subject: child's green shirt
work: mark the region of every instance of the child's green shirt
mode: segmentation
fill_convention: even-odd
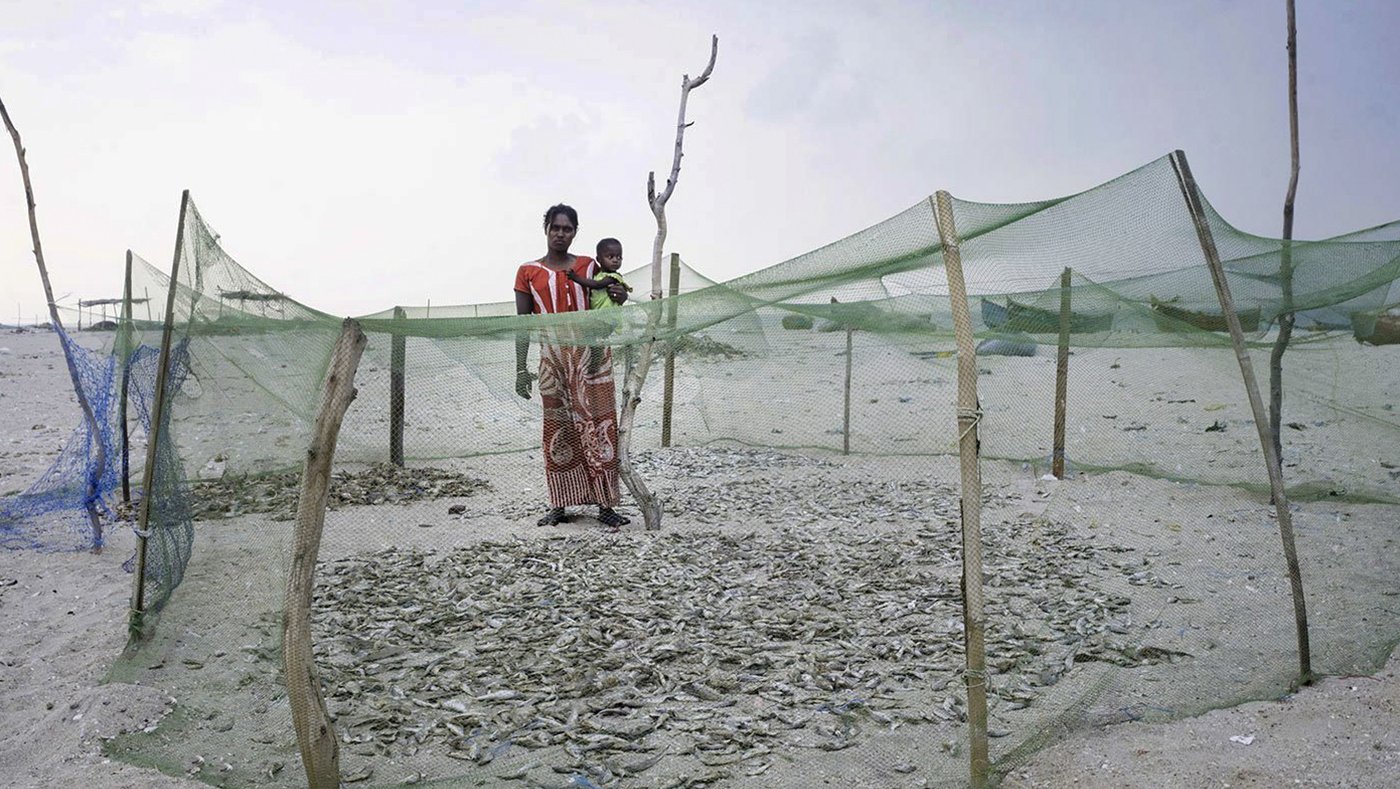
[[[622,306],[613,301],[609,294],[607,289],[597,289],[590,292],[590,309],[594,310],[618,307]],[[595,279],[601,280],[606,279],[612,279],[619,283],[628,291],[632,290],[618,273],[614,272],[599,271]]]

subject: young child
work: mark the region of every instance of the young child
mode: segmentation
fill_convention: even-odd
[[[619,273],[623,257],[622,245],[616,238],[604,238],[597,243],[596,251],[600,272],[597,278],[584,277],[571,270],[567,274],[570,280],[591,290],[590,301],[590,309],[602,309],[620,306],[623,302],[614,300],[607,289],[614,284],[620,285],[628,292],[633,291]]]
[[[583,277],[573,270],[568,270],[567,275],[570,280],[590,290],[590,310],[613,308],[620,306],[623,302],[614,299],[608,289],[612,286],[619,285],[628,292],[632,290],[619,273],[623,255],[621,242],[614,238],[604,238],[597,243],[596,251],[600,272],[596,278]],[[602,363],[603,355],[601,346],[591,346],[590,350],[589,373],[597,373]]]

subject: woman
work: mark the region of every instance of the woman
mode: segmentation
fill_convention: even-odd
[[[590,369],[588,344],[580,341],[580,332],[569,326],[542,330],[538,381],[544,416],[542,449],[551,508],[538,522],[542,527],[567,522],[566,507],[596,503],[599,523],[614,530],[631,521],[614,510],[620,499],[614,386],[610,350],[604,349],[602,363]],[[570,255],[569,249],[578,229],[578,213],[568,205],[560,204],[550,207],[543,217],[548,251],[540,258],[520,265],[514,284],[517,314],[555,314],[589,309],[588,290],[570,280],[568,272],[588,278],[597,276],[598,264],[590,257]],[[529,335],[522,332],[516,342],[516,392],[528,400],[532,377],[527,368]],[[625,301],[626,293],[618,287],[616,295]]]

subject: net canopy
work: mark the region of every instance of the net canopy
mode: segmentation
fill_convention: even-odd
[[[516,316],[514,302],[386,309],[357,319],[369,338],[338,442],[314,608],[315,651],[347,775],[378,786],[423,781],[480,786],[515,778],[546,786],[805,785],[820,776],[866,786],[904,786],[916,775],[956,786],[967,774],[953,305],[932,198],[863,231],[791,260],[719,283],[671,256],[676,283],[663,300],[564,315]],[[977,351],[993,771],[1002,772],[1063,733],[1097,722],[1177,717],[1284,692],[1298,675],[1292,602],[1251,407],[1177,167],[1167,156],[1078,195],[1020,205],[952,201]],[[280,665],[280,620],[300,473],[341,320],[290,298],[230,258],[191,202],[183,214],[175,279],[169,414],[149,531],[160,571],[146,581],[160,611],[113,669],[113,679],[162,686],[180,703],[157,731],[115,740],[114,755],[229,786],[298,785],[302,779]],[[1394,411],[1400,356],[1400,222],[1324,240],[1287,242],[1240,233],[1204,205],[1255,370],[1265,379],[1280,314],[1300,316],[1283,364],[1283,465],[1311,616],[1314,670],[1329,674],[1372,670],[1400,635],[1394,526],[1400,503],[1400,417]],[[659,358],[641,391],[631,449],[639,472],[663,503],[664,530],[599,534],[587,510],[561,528],[534,528],[544,509],[540,400],[517,395],[516,340],[523,336],[611,351],[619,378],[650,346]],[[1063,480],[1053,479],[1057,345],[1068,343]],[[161,305],[133,319],[131,349],[160,345]],[[171,278],[138,260],[132,292],[165,293]],[[650,271],[624,274],[641,295]]]

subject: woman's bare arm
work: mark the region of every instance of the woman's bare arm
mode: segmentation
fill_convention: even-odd
[[[532,378],[528,370],[528,362],[529,332],[521,331],[516,334],[516,393],[523,398],[529,399],[530,395]],[[515,291],[516,306],[518,315],[528,315],[534,312],[534,303],[531,294],[519,291]]]

